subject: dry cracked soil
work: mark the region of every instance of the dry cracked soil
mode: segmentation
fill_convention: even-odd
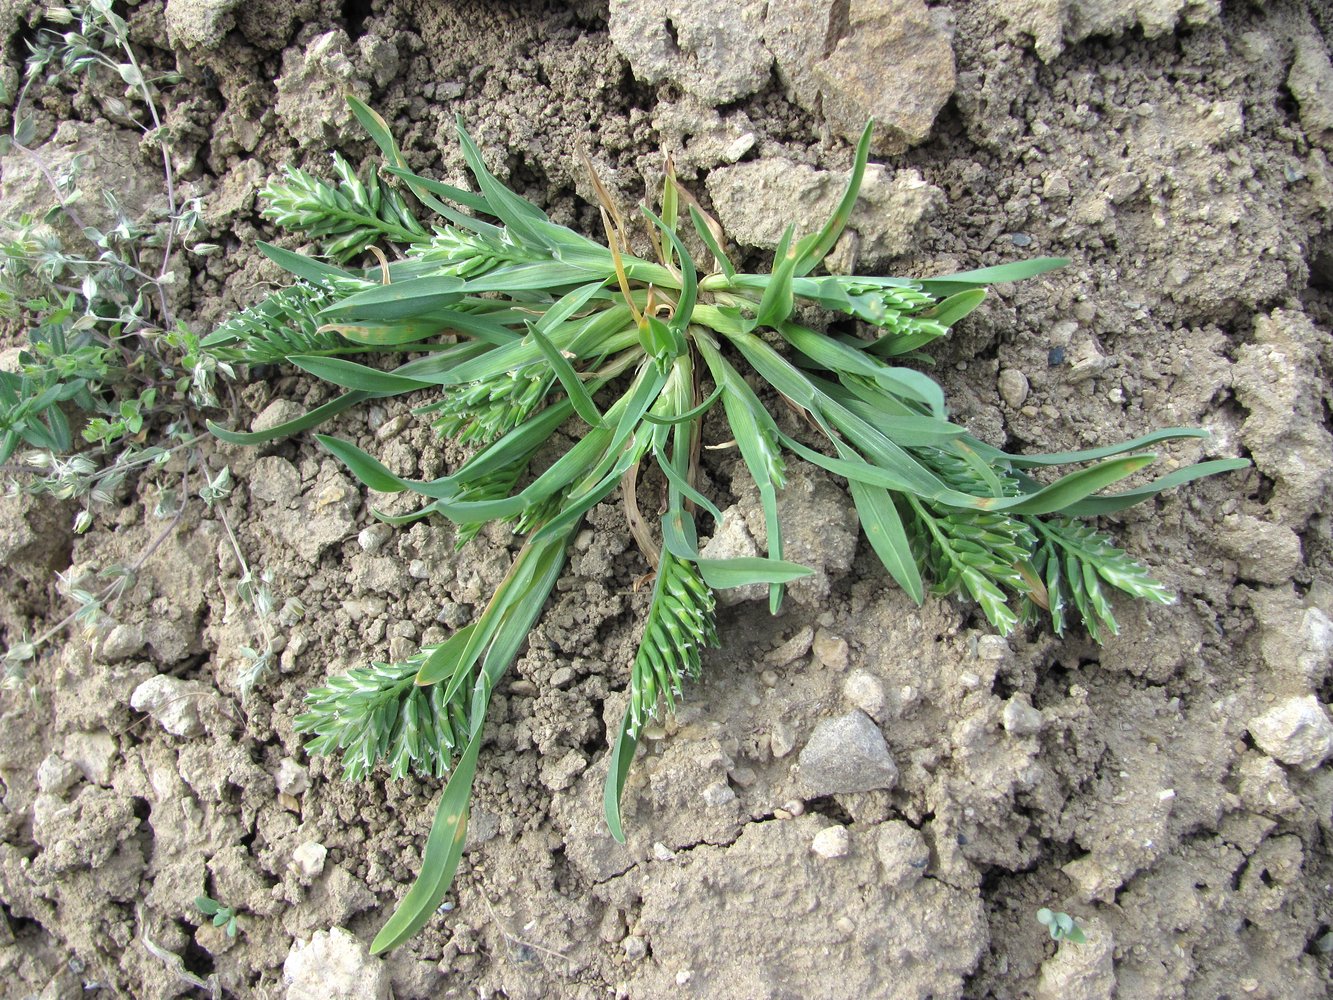
[[[255,196],[288,163],[324,173],[333,146],[359,164],[372,153],[342,103],[353,92],[385,114],[415,170],[448,180],[464,176],[451,122],[461,113],[498,174],[565,224],[598,232],[580,148],[627,206],[653,188],[664,149],[752,266],[761,266],[786,222],[809,225],[835,197],[865,118],[881,122],[865,192],[836,261],[873,273],[931,275],[1049,253],[1071,266],[998,292],[935,357],[956,418],[985,441],[1053,451],[1087,447],[1164,426],[1200,425],[1213,435],[1172,450],[1171,462],[1246,455],[1254,468],[1186,486],[1105,525],[1180,596],[1174,606],[1118,606],[1122,631],[1103,645],[1035,628],[1002,640],[971,607],[938,598],[918,609],[884,574],[862,540],[842,482],[798,465],[784,500],[794,557],[816,567],[775,619],[755,600],[722,610],[722,640],[680,713],[650,734],[626,792],[627,846],[616,845],[601,822],[600,793],[646,595],[633,586],[646,569],[614,503],[594,510],[547,612],[492,704],[466,857],[444,910],[410,943],[381,959],[366,944],[415,871],[440,786],[421,780],[342,783],[332,762],[307,756],[292,725],[305,692],[333,673],[439,641],[476,614],[512,558],[514,539],[489,531],[457,551],[449,525],[375,526],[367,493],[307,437],[250,450],[206,444],[209,468],[231,467],[237,486],[218,511],[193,503],[108,617],[43,649],[23,690],[0,701],[0,993],[7,997],[511,998],[1316,998],[1328,995],[1333,942],[1333,741],[1330,372],[1333,361],[1333,16],[1321,2],[1195,0],[609,0],[347,0],[132,0],[123,8],[145,62],[182,75],[163,98],[179,176],[222,254],[182,263],[176,310],[200,332],[283,279],[254,244],[273,235]],[[161,528],[153,508],[180,468],[129,480],[86,535],[69,530],[73,509],[20,496],[0,499],[0,628],[11,644],[69,613],[55,580],[131,560]],[[85,84],[44,94],[37,138],[51,157],[91,153],[101,185],[153,201],[153,159]],[[403,475],[436,476],[459,457],[395,402],[343,419],[335,428]],[[249,560],[307,612],[283,627],[281,661],[242,698],[243,648],[256,642],[222,512]],[[226,418],[245,426],[327,400],[327,387],[280,368],[237,387]],[[740,532],[763,529],[754,488],[727,451],[705,470]],[[41,6],[8,0],[0,6],[11,83]],[[38,206],[44,188],[15,156],[0,160],[5,213]],[[1041,906],[1075,916],[1088,941],[1057,946],[1034,916]],[[204,891],[240,912],[234,939],[208,924],[191,902]]]

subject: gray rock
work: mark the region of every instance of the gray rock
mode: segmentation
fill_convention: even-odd
[[[1297,38],[1295,58],[1287,79],[1287,86],[1298,103],[1301,123],[1309,139],[1324,148],[1333,150],[1333,63],[1325,46],[1317,36],[1306,34]]]
[[[876,845],[876,851],[884,875],[883,884],[888,887],[901,889],[910,886],[920,879],[928,866],[930,858],[929,848],[920,832],[902,820],[891,820],[880,825]]]
[[[367,945],[344,928],[335,927],[328,931],[318,930],[308,942],[295,941],[283,965],[283,978],[287,987],[286,1000],[387,1000],[390,989],[389,972],[383,961],[370,956]]]
[[[839,825],[834,825],[821,830],[815,836],[811,844],[811,851],[818,856],[827,859],[832,859],[845,857],[850,853],[851,847],[850,835],[846,827]]]
[[[769,79],[773,58],[762,42],[763,21],[769,4],[766,0],[737,0],[727,5],[723,17],[715,4],[694,0],[610,0],[609,27],[612,43],[628,62],[637,79],[653,85],[670,79],[709,105],[726,104],[759,90]]]
[[[889,753],[884,737],[874,722],[862,711],[856,710],[843,716],[822,721],[815,729],[799,757],[801,783],[812,797],[834,794],[862,792],[894,788],[898,779],[898,770]]]
[[[1310,770],[1317,766],[1333,752],[1333,725],[1323,707],[1313,694],[1302,697],[1290,698],[1249,722],[1248,728],[1255,741],[1263,751],[1282,763]]]
[[[725,559],[761,556],[760,549],[747,528],[745,518],[738,505],[725,510],[722,523],[717,528],[713,536],[701,549],[701,556],[710,559]],[[765,599],[768,592],[767,586],[760,584],[751,584],[743,587],[717,591],[718,604],[729,606],[749,601]]]
[[[816,630],[812,645],[815,658],[824,667],[839,671],[847,669],[850,663],[850,648],[846,639],[831,633],[823,628]]]
[[[117,624],[107,635],[100,646],[100,658],[107,663],[118,662],[133,656],[142,650],[146,641],[143,630],[140,626],[133,624]]]
[[[737,798],[736,793],[726,781],[717,781],[707,786],[702,793],[702,797],[706,805],[710,807],[720,807],[735,802]]]
[[[140,684],[131,695],[130,704],[134,710],[149,714],[167,732],[180,737],[198,737],[205,732],[200,710],[200,700],[212,694],[201,682],[184,680],[163,674],[154,676]]]
[[[38,767],[36,778],[38,789],[41,793],[58,797],[64,795],[81,777],[79,770],[75,765],[53,754],[49,754]]]
[[[324,845],[313,841],[308,841],[303,843],[292,852],[292,868],[302,876],[308,879],[317,877],[323,872],[326,862],[328,851]]]
[[[308,769],[302,766],[290,758],[283,758],[280,763],[275,778],[276,788],[279,794],[299,796],[305,793],[310,785]]]
[[[849,675],[843,687],[843,695],[853,705],[875,720],[882,717],[886,707],[886,693],[883,683],[879,678],[865,670],[857,670]]]
[[[859,11],[854,3],[849,32],[828,59],[815,69],[821,81],[822,107],[832,130],[850,141],[858,137],[868,119],[876,119],[874,147],[882,153],[898,153],[927,139],[937,115],[954,91],[956,79],[951,40],[920,0],[874,0]]]
[[[243,0],[167,0],[165,11],[165,18],[168,38],[172,45],[187,49],[204,49],[215,48],[235,26],[235,12]]]
[[[252,421],[251,432],[261,432],[270,430],[282,424],[298,418],[304,415],[305,409],[299,404],[289,399],[280,399],[272,402]]]
[[[1028,380],[1024,372],[1014,369],[1005,369],[1000,372],[998,379],[998,391],[1005,404],[1013,409],[1019,409],[1026,402],[1030,389]]]
[[[89,732],[72,732],[65,737],[62,756],[79,770],[87,780],[99,785],[109,785],[113,766],[119,754],[117,742],[107,730],[101,729]]]
[[[1042,713],[1031,705],[1028,695],[1020,693],[1012,696],[1006,703],[1002,714],[1003,726],[1010,735],[1019,736],[1034,735],[1040,731],[1045,721]]]
[[[822,170],[781,158],[771,158],[712,170],[706,182],[717,216],[728,236],[739,244],[767,249],[776,248],[787,225],[794,222],[797,235],[818,231],[834,211],[847,183],[848,171]],[[878,164],[867,167],[858,199],[849,221],[850,233],[843,236],[830,258],[843,271],[852,264],[853,246],[859,259],[880,261],[909,251],[923,224],[936,213],[945,200],[941,190],[927,183],[915,169],[891,173]]]

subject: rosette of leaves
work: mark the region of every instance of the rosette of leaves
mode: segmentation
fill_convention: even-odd
[[[968,596],[1001,633],[1043,612],[1058,631],[1079,620],[1095,632],[1114,628],[1109,591],[1166,603],[1169,592],[1104,538],[1071,519],[1119,511],[1198,477],[1243,467],[1241,459],[1203,462],[1121,490],[1116,485],[1152,464],[1154,443],[1205,434],[1179,427],[1084,452],[1017,456],[983,443],[949,420],[942,390],[930,377],[903,364],[978,306],[989,284],[1026,278],[1065,263],[1047,258],[929,279],[816,274],[847,222],[866,166],[871,128],[858,144],[847,190],[826,226],[809,235],[785,232],[769,274],[740,273],[726,256],[718,228],[666,172],[659,213],[641,210],[656,260],[630,254],[626,222],[600,187],[606,244],[560,226],[496,179],[461,124],[457,135],[479,190],[464,190],[410,172],[383,119],[354,100],[351,108],[384,154],[383,171],[406,192],[390,212],[321,221],[321,206],[345,207],[364,197],[342,169],[335,189],[311,178],[269,189],[269,215],[301,232],[331,238],[335,259],[348,260],[350,225],[379,260],[368,269],[348,268],[264,244],[263,250],[299,281],[227,324],[204,344],[273,361],[274,344],[308,342],[315,350],[289,352],[284,360],[341,388],[339,397],[282,426],[254,434],[213,428],[226,441],[255,444],[316,426],[361,401],[410,394],[425,397],[418,411],[444,432],[475,446],[469,459],[431,482],[404,479],[346,440],[318,438],[362,483],[379,492],[418,494],[420,509],[391,523],[432,515],[451,519],[464,537],[491,520],[510,523],[525,542],[480,618],[405,662],[358,669],[313,693],[297,727],[313,734],[312,751],[342,755],[348,777],[361,777],[383,760],[395,773],[449,774],[416,880],[372,945],[378,953],[414,935],[435,913],[460,861],[487,705],[562,571],[566,550],[586,513],[620,488],[635,539],[656,571],[639,651],[629,668],[629,705],[613,746],[605,794],[606,821],[622,841],[620,799],[643,724],[681,696],[685,679],[699,672],[702,648],[715,643],[714,590],[763,583],[776,612],[786,583],[809,571],[785,560],[777,502],[789,454],[845,479],[869,542],[894,580],[918,603],[932,590]],[[695,514],[720,522],[720,510],[697,486],[705,414],[718,406],[762,500],[769,549],[763,558],[714,560],[700,556]],[[798,303],[863,320],[868,336],[823,333],[796,319]],[[645,525],[633,500],[640,478],[659,476],[667,499],[659,525]],[[580,424],[563,454],[535,474],[528,465],[559,427]],[[770,411],[752,381],[801,417],[786,424]],[[384,352],[400,360],[388,371],[349,356]],[[700,262],[686,250],[681,227],[691,227],[707,254]],[[416,221],[418,212],[434,212],[429,228]]]

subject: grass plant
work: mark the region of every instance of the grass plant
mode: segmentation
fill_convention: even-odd
[[[793,454],[845,480],[868,541],[893,579],[919,604],[929,592],[968,596],[1001,634],[1044,615],[1057,633],[1082,623],[1095,637],[1116,629],[1110,593],[1169,603],[1169,591],[1081,518],[1112,513],[1200,477],[1243,467],[1242,459],[1204,462],[1143,481],[1155,444],[1205,433],[1178,427],[1083,452],[1008,455],[950,422],[941,386],[909,363],[983,301],[988,285],[1028,278],[1066,263],[1050,257],[924,280],[817,273],[848,222],[866,166],[872,130],[861,136],[846,192],[826,225],[807,236],[786,229],[769,273],[743,273],[725,255],[721,230],[666,170],[659,210],[641,210],[653,257],[631,254],[628,222],[598,183],[605,244],[558,225],[496,178],[460,122],[457,135],[478,190],[441,183],[410,171],[383,118],[354,99],[351,108],[382,152],[385,165],[363,182],[339,159],[329,183],[295,170],[265,191],[268,218],[323,245],[323,259],[262,243],[261,250],[293,274],[295,283],[222,325],[201,346],[226,363],[285,361],[338,387],[337,398],[279,427],[250,433],[211,427],[229,443],[259,444],[314,427],[365,401],[412,394],[441,433],[473,446],[471,455],[448,474],[429,481],[406,480],[350,442],[326,435],[317,439],[372,491],[419,495],[420,507],[392,524],[437,514],[454,522],[464,540],[490,521],[505,521],[525,540],[481,616],[405,661],[359,667],[311,693],[296,728],[311,735],[311,752],[341,755],[346,778],[364,778],[381,762],[395,775],[448,776],[416,880],[373,942],[377,953],[407,940],[436,913],[460,862],[488,704],[562,572],[567,551],[587,512],[620,489],[636,540],[654,571],[651,600],[638,652],[629,666],[627,706],[611,754],[603,804],[610,831],[623,842],[620,800],[643,725],[681,699],[686,679],[699,674],[702,648],[717,644],[714,591],[762,583],[776,613],[786,584],[809,571],[785,559],[778,499]],[[759,494],[767,527],[767,555],[713,560],[700,552],[696,517],[718,524],[723,515],[698,484],[705,415],[718,407]],[[658,476],[667,500],[658,523],[646,525],[634,502],[636,482]],[[825,333],[802,322],[812,306],[860,321],[863,335]],[[556,430],[575,425],[570,446],[538,474],[529,465]],[[364,363],[363,355],[390,355],[392,369]],[[365,249],[376,256],[370,267],[348,267]],[[684,243],[690,230],[704,251],[697,260]],[[799,419],[771,410],[765,400],[781,400]]]

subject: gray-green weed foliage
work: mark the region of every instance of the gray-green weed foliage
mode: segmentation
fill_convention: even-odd
[[[327,242],[332,259],[346,264],[364,243],[381,259],[375,267],[349,268],[262,243],[262,251],[294,274],[297,282],[223,325],[203,346],[232,361],[283,359],[343,390],[337,398],[280,427],[250,434],[212,427],[227,442],[256,444],[314,427],[358,403],[412,393],[439,430],[476,448],[455,470],[433,481],[407,481],[349,442],[326,436],[317,439],[373,491],[420,495],[420,510],[389,523],[443,515],[467,537],[488,521],[504,521],[526,540],[481,617],[405,662],[358,668],[312,693],[296,728],[312,734],[311,751],[342,755],[346,777],[362,778],[383,760],[395,774],[449,775],[416,881],[373,943],[380,952],[414,935],[436,911],[459,865],[488,703],[561,573],[567,550],[586,513],[620,488],[629,508],[639,477],[658,476],[668,498],[656,532],[632,509],[635,538],[656,572],[640,648],[630,666],[628,707],[614,744],[605,792],[605,820],[621,841],[620,798],[643,725],[681,696],[685,679],[699,673],[701,649],[716,643],[713,591],[760,582],[777,611],[785,584],[809,571],[785,560],[777,499],[793,454],[846,480],[868,541],[893,579],[918,603],[932,592],[967,594],[1001,633],[1046,614],[1057,632],[1080,621],[1096,634],[1116,628],[1109,591],[1166,603],[1172,596],[1134,561],[1076,518],[1115,512],[1196,478],[1243,467],[1244,460],[1206,461],[1117,492],[1109,490],[1152,463],[1154,443],[1204,434],[1178,428],[1087,451],[1019,457],[989,446],[949,420],[941,387],[926,374],[904,365],[984,300],[986,285],[1034,276],[1066,262],[1045,258],[928,280],[815,273],[848,221],[866,165],[871,129],[859,143],[847,192],[823,229],[800,238],[788,227],[769,274],[740,273],[728,260],[718,230],[667,172],[659,212],[641,210],[657,259],[631,255],[624,221],[602,191],[607,246],[558,225],[495,178],[461,124],[457,135],[479,190],[469,191],[412,173],[380,116],[355,100],[352,109],[385,155],[383,170],[412,198],[391,194],[377,174],[362,183],[338,160],[333,184],[296,171],[268,189],[267,217]],[[718,408],[759,492],[767,527],[768,557],[718,560],[700,555],[695,514],[722,519],[698,477],[705,413]],[[868,323],[868,336],[830,335],[797,320],[798,303]],[[579,427],[566,451],[536,475],[528,465],[560,427]],[[801,418],[779,419],[750,384],[757,378]],[[387,372],[350,356],[414,354]],[[708,251],[697,261],[681,241],[686,226]],[[1056,467],[1071,470],[1043,481],[1036,473]],[[391,263],[376,242],[400,249]]]
[[[21,90],[13,98],[11,132],[0,136],[0,156],[28,161],[49,185],[55,204],[49,211],[0,218],[0,316],[27,327],[16,371],[0,371],[0,465],[11,464],[9,481],[36,492],[83,502],[75,530],[87,530],[96,506],[107,501],[131,471],[167,459],[169,450],[189,436],[181,417],[189,405],[213,404],[212,380],[221,363],[197,352],[197,338],[175,319],[168,294],[184,247],[202,255],[217,248],[187,241],[200,222],[197,202],[180,198],[160,109],[163,86],[177,81],[175,75],[146,72],[131,42],[129,25],[108,0],[45,7],[41,26],[30,43]],[[37,130],[33,99],[44,89],[76,85],[90,83],[109,122],[142,132],[145,144],[160,152],[165,213],[141,218],[121,203],[118,192],[106,186],[84,154],[56,166],[36,144]],[[152,422],[166,426],[160,437],[148,440]],[[33,448],[22,463],[11,463],[19,448]]]

